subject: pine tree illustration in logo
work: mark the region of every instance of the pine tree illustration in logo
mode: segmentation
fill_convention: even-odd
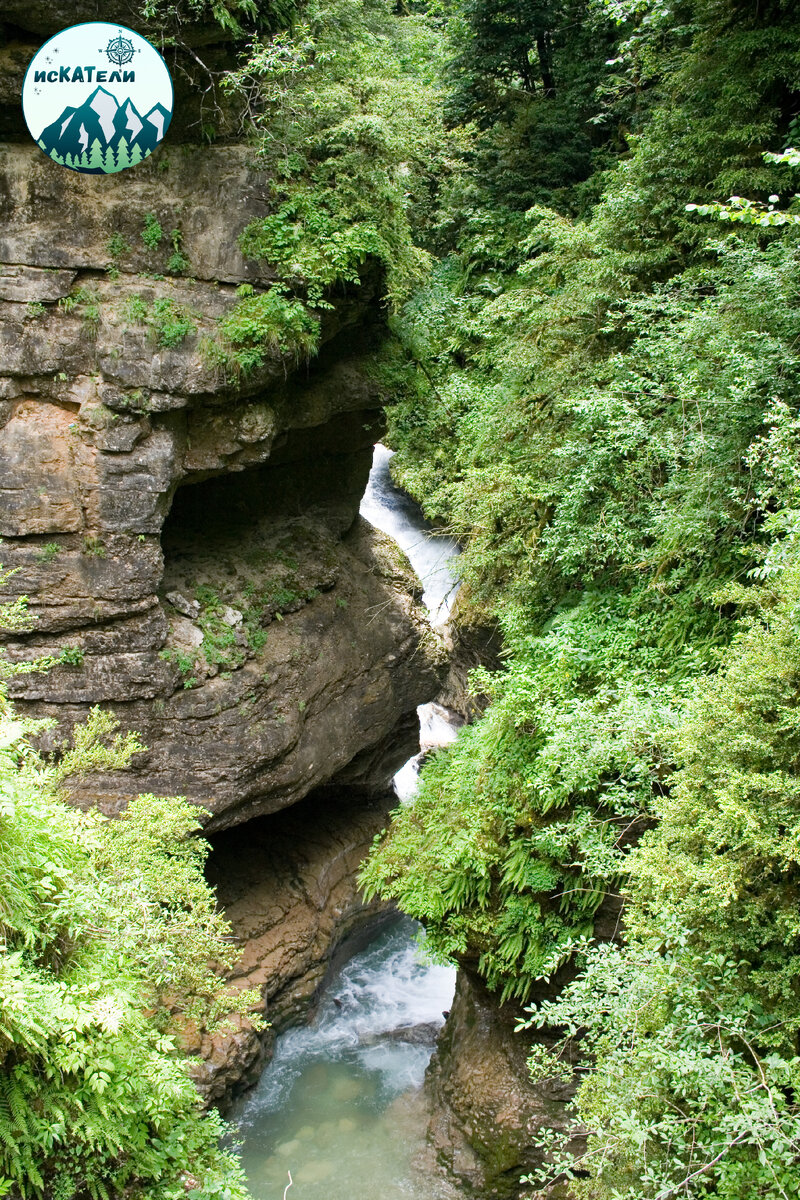
[[[72,154],[72,169],[93,173],[111,174],[137,164],[149,156],[158,144],[171,117],[170,111],[157,103],[142,115],[129,98],[120,105],[108,90],[100,85],[82,105],[65,107],[56,120],[43,130],[39,142],[40,147],[56,161],[66,164],[66,153]]]
[[[123,135],[119,141],[116,154],[116,170],[123,170],[131,165],[131,160],[128,142]]]

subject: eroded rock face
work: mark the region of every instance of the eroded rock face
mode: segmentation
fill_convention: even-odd
[[[433,1108],[428,1137],[439,1168],[457,1180],[464,1194],[478,1198],[498,1197],[508,1200],[530,1193],[530,1186],[520,1185],[521,1176],[543,1165],[542,1152],[534,1143],[541,1130],[566,1128],[566,1106],[575,1088],[557,1081],[532,1084],[526,1062],[531,1040],[514,1030],[522,1011],[512,1003],[501,1005],[476,974],[460,969],[454,1001],[426,1078],[426,1086]],[[569,1193],[559,1186],[546,1193],[553,1200],[565,1200]]]
[[[268,178],[256,167],[253,150],[244,146],[174,146],[169,153],[162,149],[133,169],[112,176],[79,174],[56,165],[30,141],[0,145],[0,263],[39,269],[25,292],[13,298],[26,302],[60,297],[42,295],[42,282],[53,269],[61,271],[61,294],[67,293],[77,271],[104,272],[113,258],[121,271],[121,279],[105,281],[98,274],[95,281],[117,283],[104,294],[103,306],[108,317],[115,302],[134,286],[146,286],[148,273],[168,276],[162,281],[150,279],[150,284],[166,283],[168,291],[180,278],[231,284],[260,278],[262,270],[242,256],[236,239],[248,223],[268,211]],[[181,250],[188,262],[187,268],[170,279],[166,268],[173,249],[169,234],[174,229],[181,231]],[[145,217],[150,212],[163,228],[158,244],[143,239]],[[59,322],[49,327],[52,334],[63,326],[69,334],[70,326]],[[118,249],[109,248],[109,239],[116,234]],[[90,348],[79,344],[74,349],[85,355]]]
[[[576,1072],[568,1082],[552,1079],[532,1081],[527,1062],[533,1043],[551,1050],[561,1039],[561,1031],[546,1028],[517,1032],[517,1026],[526,1014],[514,1000],[501,1004],[498,995],[487,989],[472,959],[459,968],[455,998],[426,1079],[426,1088],[432,1108],[428,1146],[438,1169],[457,1182],[463,1194],[484,1200],[489,1197],[511,1200],[530,1194],[530,1185],[520,1185],[520,1178],[547,1165],[546,1152],[538,1142],[539,1134],[552,1130],[559,1134],[571,1130],[569,1148],[578,1155],[585,1149],[585,1139],[574,1128],[569,1106],[579,1082]],[[612,942],[620,937],[621,897],[608,895],[595,916],[594,935],[599,942]],[[554,999],[576,975],[576,964],[572,960],[563,965],[531,998],[534,1003]],[[569,1200],[573,1194],[566,1182],[558,1181],[536,1192],[545,1200]],[[558,1047],[563,1062],[572,1064],[573,1072],[580,1055],[579,1039]],[[632,826],[628,833],[632,845],[642,835],[643,827]]]
[[[438,688],[437,658],[442,656],[420,608],[408,594],[389,541],[362,522],[341,540],[317,514],[273,520],[213,523],[210,513],[202,546],[199,528],[172,529],[167,571],[150,606],[123,618],[70,628],[67,639],[84,656],[81,663],[15,679],[13,691],[28,710],[57,719],[58,728],[44,737],[52,747],[93,702],[116,709],[126,727],[138,730],[147,749],[129,771],[83,778],[76,790],[82,804],[95,804],[111,815],[139,792],[186,794],[211,813],[210,828],[219,828],[292,804],[357,761],[368,766],[354,782],[369,790],[385,782],[414,748],[415,728],[406,715]],[[41,633],[7,647],[12,658],[60,652],[66,638]],[[189,594],[212,598],[197,622],[182,614],[165,597]]]
[[[357,887],[356,875],[375,835],[384,827],[394,796],[371,800],[351,791],[329,789],[316,793],[288,811],[215,837],[207,874],[244,949],[232,976],[232,987],[256,988],[264,1001],[261,1010],[271,1025],[264,1033],[256,1034],[247,1020],[236,1018],[235,1029],[196,1039],[192,1048],[200,1057],[194,1076],[205,1101],[224,1106],[236,1093],[255,1083],[269,1056],[276,1035],[289,1026],[301,1023],[311,1011],[338,948],[364,928],[372,930],[388,906],[377,900],[366,905]]]
[[[378,276],[340,294],[320,318],[319,355],[309,364],[276,336],[261,365],[243,375],[231,367],[219,329],[242,283],[259,290],[272,282],[269,265],[245,260],[237,245],[242,229],[269,210],[270,185],[247,146],[178,144],[203,114],[189,104],[173,123],[165,143],[147,162],[112,177],[78,175],[51,163],[27,138],[20,119],[16,83],[42,36],[73,21],[104,16],[94,0],[81,13],[34,2],[0,4],[0,131],[10,139],[0,150],[0,526],[6,597],[28,596],[31,630],[7,639],[3,652],[16,661],[40,655],[62,660],[48,672],[16,677],[10,688],[22,712],[54,719],[43,748],[55,750],[95,703],[111,710],[147,747],[127,771],[70,781],[77,802],[115,815],[136,793],[184,794],[207,810],[206,828],[215,832],[249,821],[239,843],[220,840],[209,871],[244,949],[232,984],[257,987],[265,1001],[271,1031],[260,1038],[244,1020],[231,1035],[197,1038],[199,1088],[211,1102],[254,1080],[276,1032],[306,1014],[337,944],[381,911],[357,895],[356,868],[386,820],[388,779],[417,746],[416,707],[437,695],[447,650],[430,628],[413,577],[391,541],[357,518],[385,400],[365,367],[382,327]],[[197,24],[181,32],[214,68],[231,49]]]
[[[236,239],[247,223],[266,211],[267,182],[246,147],[182,147],[112,178],[78,175],[49,162],[33,144],[0,148],[0,530],[9,593],[28,596],[32,633],[9,643],[11,658],[67,654],[67,664],[16,680],[13,691],[23,710],[57,720],[44,744],[54,748],[94,703],[112,707],[126,729],[137,729],[148,748],[128,773],[79,781],[81,800],[115,813],[138,791],[185,794],[208,809],[217,828],[292,804],[352,765],[348,779],[362,788],[382,790],[394,768],[413,750],[410,713],[437,692],[442,654],[387,540],[354,523],[380,427],[381,396],[362,364],[380,325],[376,280],[340,297],[320,329],[321,352],[309,365],[276,345],[257,370],[237,377],[208,348],[219,340],[219,320],[236,302],[236,283],[268,284],[269,268],[243,260]],[[188,265],[168,274],[174,228]],[[161,241],[143,238],[146,217],[162,229]]]

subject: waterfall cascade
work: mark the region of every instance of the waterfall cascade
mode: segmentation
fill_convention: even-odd
[[[325,990],[314,1022],[279,1036],[272,1060],[256,1088],[241,1101],[233,1115],[243,1136],[243,1162],[257,1200],[279,1199],[291,1173],[293,1182],[292,1200],[364,1200],[379,1195],[385,1200],[429,1200],[453,1196],[449,1186],[414,1167],[425,1143],[425,1113],[419,1098],[423,1077],[455,987],[455,970],[424,961],[422,927],[407,918],[396,918],[334,975]],[[452,539],[435,534],[426,523],[419,506],[395,486],[388,471],[392,452],[378,444],[360,514],[400,544],[422,583],[433,626],[445,627],[458,585],[449,563],[460,550]],[[395,776],[394,785],[401,802],[412,802],[420,762],[429,751],[453,741],[462,720],[435,702],[420,706],[420,750]]]

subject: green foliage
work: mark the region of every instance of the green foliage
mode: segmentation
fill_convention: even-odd
[[[795,190],[800,82],[800,23],[791,0],[445,0],[426,15],[378,0],[311,0],[300,13],[233,3],[147,3],[148,20],[213,17],[232,32],[261,23],[243,64],[225,84],[251,118],[273,205],[240,239],[269,286],[244,284],[204,350],[234,376],[316,352],[323,317],[337,290],[380,287],[392,312],[393,337],[376,371],[393,403],[388,434],[399,479],[462,544],[460,612],[501,626],[505,668],[473,675],[484,715],[424,767],[418,799],[398,812],[363,873],[363,883],[425,921],[435,955],[473,961],[504,998],[528,999],[570,959],[577,972],[566,990],[531,1013],[533,1025],[567,1031],[561,1058],[534,1051],[535,1071],[565,1077],[580,1062],[576,1115],[589,1133],[582,1158],[544,1138],[552,1156],[537,1188],[564,1171],[585,1200],[664,1200],[679,1195],[776,1200],[795,1194],[799,1158],[798,1079],[800,634],[800,238]],[[193,997],[214,1014],[213,983],[185,914],[159,910],[153,920],[170,954],[163,965],[141,930],[134,888],[171,897],[183,887],[163,867],[162,810],[134,810],[130,818],[135,872],[101,858],[102,823],[90,854],[122,894],[128,921],[103,915],[131,980],[147,979],[154,1016],[91,1058],[96,1064],[137,1044],[137,1063],[163,1050],[147,1041],[183,1011],[172,993]],[[200,592],[203,659],[229,673],[264,641],[266,625],[313,594],[291,569],[251,586],[238,639],[212,589]],[[192,323],[173,302],[131,298],[128,318],[150,326],[159,345],[178,345]],[[63,945],[45,929],[19,968],[60,973],[72,952],[73,920]],[[160,1140],[114,1159],[115,1188],[156,1170],[149,1153],[167,1154]],[[598,919],[624,893],[626,937],[612,949],[593,944]],[[186,270],[179,230],[167,235],[151,212],[141,237],[154,252],[168,236],[170,272]],[[173,1100],[174,1162],[206,1129]],[[119,1075],[87,1061],[79,1086],[116,1098]],[[99,727],[91,736],[110,758],[132,752]],[[61,1119],[24,1098],[33,1132]],[[190,974],[168,975],[184,942],[194,953]],[[166,652],[194,684],[195,659],[175,649]],[[94,298],[78,290],[61,307],[91,312]],[[25,622],[24,606],[7,606],[8,621]],[[188,889],[208,929],[204,895]],[[101,1018],[82,1027],[109,1041]],[[70,1153],[89,1154],[80,1132]],[[105,1176],[86,1176],[101,1196]]]
[[[282,284],[318,308],[333,285],[359,282],[376,259],[384,268],[388,296],[395,302],[420,280],[428,262],[413,237],[414,218],[429,206],[432,193],[450,168],[453,139],[444,135],[434,73],[441,39],[426,19],[392,14],[383,0],[336,0],[327,4],[308,3],[294,29],[255,46],[247,64],[225,83],[251,102],[261,134],[261,154],[274,176],[275,212],[247,227],[241,243],[245,254],[268,262]]]
[[[249,651],[257,655],[269,639],[266,626],[274,619],[281,620],[283,612],[296,610],[319,594],[316,588],[303,586],[295,575],[296,565],[287,567],[278,579],[263,579],[245,586],[241,610],[243,620],[237,625],[231,625],[225,613],[226,606],[214,589],[206,586],[197,587],[195,597],[203,607],[198,621],[204,635],[201,648],[207,662],[228,671],[238,668],[246,661]]]
[[[140,294],[132,294],[127,299],[125,309],[125,314],[127,318],[135,323],[142,324],[146,322],[149,314],[149,306]]]
[[[0,1168],[25,1198],[43,1196],[48,1180],[59,1179],[60,1195],[106,1198],[118,1194],[175,1200],[184,1194],[188,1173],[198,1180],[196,1195],[208,1199],[246,1197],[243,1178],[232,1157],[217,1147],[222,1125],[216,1117],[203,1117],[175,1040],[186,1020],[215,1021],[232,1006],[209,962],[230,963],[228,933],[202,877],[205,844],[194,836],[197,811],[181,800],[143,797],[133,802],[124,816],[111,822],[69,807],[57,792],[57,778],[126,763],[139,746],[132,737],[114,739],[116,723],[96,709],[55,772],[44,765],[26,739],[26,727],[6,704],[0,728],[0,866],[4,882],[0,904],[0,993]]]
[[[169,236],[172,252],[167,262],[166,267],[167,271],[174,274],[179,274],[186,270],[189,266],[189,260],[183,252],[182,247],[183,236],[180,229],[176,228],[171,231]]]
[[[177,303],[170,297],[160,297],[153,301],[150,323],[160,347],[169,348],[179,345],[187,335],[196,329],[195,321],[191,313],[184,307]]]
[[[279,288],[273,287],[267,291],[241,297],[219,323],[220,340],[214,347],[215,358],[224,366],[245,374],[263,365],[268,358],[279,354],[292,356],[297,359],[310,356],[315,352],[319,337],[319,321],[300,300],[288,298]]]
[[[534,1022],[566,1027],[570,1035],[588,1025],[582,1045],[586,1076],[577,1096],[577,1116],[593,1131],[585,1155],[560,1157],[557,1167],[588,1172],[588,1181],[574,1184],[576,1197],[623,1197],[636,1200],[681,1194],[690,1178],[697,1193],[733,1200],[745,1195],[784,1197],[793,1194],[800,1151],[800,1114],[796,1102],[800,1071],[797,1049],[800,984],[800,840],[800,707],[800,641],[797,624],[800,570],[795,563],[770,585],[741,594],[751,611],[717,675],[699,680],[674,744],[679,769],[654,806],[659,822],[629,859],[628,943],[623,949],[597,948],[588,952],[584,971],[556,1002],[540,1005]],[[535,1071],[545,1075],[558,1068],[540,1054]]]
[[[199,682],[195,674],[197,666],[195,658],[187,652],[176,647],[168,647],[160,652],[160,657],[166,661],[174,663],[180,673],[185,691],[192,688]]]
[[[636,909],[635,926],[653,935],[665,910],[676,917],[706,954],[727,955],[734,946],[736,971],[729,986],[771,1015],[771,1028],[761,1035],[761,1043],[791,1053],[800,1027],[800,841],[800,641],[797,621],[800,596],[800,568],[793,564],[772,582],[742,596],[751,613],[727,655],[723,670],[699,683],[675,744],[680,769],[658,807],[658,832],[646,836],[634,859],[632,887]]]
[[[61,652],[59,659],[62,664],[72,666],[81,666],[84,660],[84,653],[79,647],[65,647]]]
[[[164,236],[164,230],[153,212],[145,214],[141,235],[142,241],[148,249],[154,250],[158,248]]]
[[[120,272],[119,259],[131,249],[123,235],[117,231],[110,236],[106,244],[106,248],[111,260],[107,268],[107,272],[110,279],[115,280],[119,278]]]
[[[80,286],[67,296],[61,298],[58,302],[58,307],[67,314],[75,312],[79,313],[87,325],[91,327],[97,324],[100,319],[99,296],[88,287]]]
[[[538,202],[574,203],[568,189],[588,177],[598,164],[607,132],[598,122],[598,93],[614,53],[613,25],[600,5],[586,0],[466,0],[448,6],[449,61],[444,72],[448,87],[446,114],[455,123],[474,122],[479,131],[468,160],[469,169],[450,197],[449,221],[473,205],[476,199],[519,212]]]
[[[163,348],[171,348],[177,346],[191,333],[195,331],[197,327],[195,314],[169,296],[156,297],[150,305],[139,293],[128,297],[124,310],[126,318],[134,323],[147,325],[156,344]]]
[[[576,1106],[583,1127],[591,1130],[585,1152],[574,1154],[552,1130],[540,1140],[550,1164],[529,1179],[543,1198],[552,1179],[570,1179],[570,1193],[578,1200],[652,1200],[684,1195],[732,1200],[753,1196],[787,1199],[795,1193],[800,1142],[800,1116],[791,1098],[798,1088],[800,1063],[794,1052],[764,1051],[764,1037],[773,1021],[747,994],[732,998],[728,991],[740,968],[725,956],[688,950],[685,932],[665,926],[658,950],[634,943],[623,948],[601,946],[590,952],[583,973],[556,1003],[542,1003],[532,1023],[564,1027],[573,1035],[581,1028],[583,1052],[597,1058],[585,1066]],[[537,1054],[533,1066],[537,1078],[558,1076],[560,1064]]]
[[[203,633],[202,650],[209,664],[218,666],[225,670],[230,670],[242,665],[246,657],[244,649],[237,642],[236,629],[225,620],[219,602],[212,601],[206,602],[198,620]]]
[[[245,1013],[258,997],[226,993],[224,974],[238,954],[202,873],[208,845],[198,835],[198,810],[180,798],[139,797],[114,821],[71,807],[62,788],[89,773],[125,768],[143,748],[135,734],[120,734],[114,716],[95,707],[50,765],[44,762],[29,741],[43,723],[20,719],[0,687],[0,1077],[0,1194],[11,1192],[25,1200],[81,1197],[108,1200],[123,1193],[135,1200],[182,1200],[189,1185],[198,1200],[249,1200],[244,1177],[234,1156],[219,1147],[225,1127],[215,1113],[204,1115],[178,1045],[188,1026],[215,1029],[230,1011]],[[0,606],[0,627],[7,632],[30,626],[23,599]],[[2,675],[48,668],[56,659],[4,668]]]
[[[210,18],[229,34],[240,35],[243,31],[243,24],[250,24],[258,15],[259,7],[254,0],[143,0],[141,13],[144,20],[158,25],[162,29],[174,25],[177,32],[186,20],[202,21]],[[291,6],[285,5],[286,11],[291,11]],[[282,7],[280,3],[275,6],[279,11]]]
[[[505,995],[527,996],[539,976],[555,969],[592,925],[595,911],[624,870],[622,831],[648,812],[670,762],[664,749],[690,679],[714,664],[714,648],[730,637],[730,621],[717,596],[720,585],[763,559],[759,517],[769,489],[761,429],[773,411],[768,398],[778,376],[782,393],[800,404],[800,376],[795,350],[800,323],[794,280],[800,280],[800,254],[793,242],[759,248],[732,241],[717,245],[714,260],[645,295],[616,302],[611,328],[621,331],[602,356],[585,351],[586,313],[596,302],[595,274],[581,230],[536,212],[538,238],[547,220],[554,248],[534,255],[519,284],[496,298],[474,302],[454,291],[450,263],[396,326],[425,368],[430,417],[413,386],[389,416],[402,476],[466,546],[459,565],[471,602],[501,621],[512,658],[505,675],[476,683],[493,700],[485,717],[448,755],[424,771],[420,799],[397,815],[389,840],[375,853],[365,879],[427,922],[438,953],[478,953],[483,973]],[[470,367],[453,368],[446,347],[472,308],[475,349]],[[560,269],[561,284],[545,286]]]
[[[709,597],[723,573],[742,563],[736,546],[751,538],[756,507],[752,476],[742,459],[762,422],[771,378],[786,365],[785,388],[798,395],[794,338],[799,314],[789,295],[800,264],[796,246],[778,244],[763,251],[731,240],[715,246],[715,259],[646,294],[616,301],[603,330],[587,341],[591,310],[609,311],[608,284],[598,296],[597,271],[614,283],[613,257],[589,258],[598,252],[582,230],[537,213],[536,238],[551,234],[554,248],[534,254],[520,284],[480,305],[467,331],[475,343],[475,365],[457,371],[427,360],[436,389],[426,396],[429,416],[414,389],[390,415],[402,478],[424,499],[429,513],[445,520],[467,547],[461,566],[474,602],[502,607],[510,601],[534,612],[540,595],[545,617],[590,571],[595,582],[635,589],[644,580],[649,602],[674,611],[676,593],[685,589],[687,604]],[[471,303],[455,295],[442,309],[444,289],[436,281],[397,326],[415,355],[437,354],[434,337],[445,343]],[[547,284],[560,271],[570,273],[556,287]]]
[[[395,397],[387,434],[397,477],[462,544],[460,613],[500,624],[507,654],[503,671],[473,678],[484,715],[423,767],[419,796],[396,813],[364,871],[364,883],[425,921],[435,954],[475,963],[503,997],[530,998],[572,957],[578,977],[533,1017],[548,1033],[532,1057],[537,1074],[569,1076],[580,1061],[576,1116],[590,1133],[584,1157],[545,1137],[548,1167],[533,1183],[544,1190],[564,1169],[574,1195],[595,1200],[663,1200],[676,1195],[785,1198],[795,1193],[800,1144],[798,1104],[797,710],[800,696],[797,543],[800,526],[800,255],[792,174],[797,152],[763,153],[796,143],[795,98],[800,85],[800,21],[784,0],[748,7],[729,0],[665,0],[607,4],[620,40],[600,65],[585,41],[594,27],[601,46],[610,28],[581,5],[472,3],[455,8],[448,112],[481,126],[432,218],[443,258],[391,323],[398,342],[382,355],[380,380]],[[545,76],[549,52],[555,92],[569,93],[594,128],[562,142],[563,159],[542,149],[559,116]],[[620,890],[625,894],[626,939],[613,950],[592,945],[599,915],[612,913]],[[560,1026],[568,1035],[561,1060],[545,1054]],[[512,135],[531,130],[529,160]],[[735,620],[743,605],[751,614],[742,632]]]
[[[62,548],[60,544],[56,542],[49,542],[43,545],[37,556],[37,561],[44,563],[52,562],[60,553]]]
[[[394,812],[390,838],[376,849],[362,875],[366,890],[397,898],[401,908],[425,922],[429,943],[439,957],[478,953],[481,971],[503,997],[527,998],[538,977],[554,972],[571,954],[574,944],[591,933],[598,906],[623,873],[623,850],[639,814],[648,810],[653,787],[663,767],[662,739],[674,725],[680,701],[680,662],[672,667],[669,654],[652,652],[650,679],[644,674],[637,646],[647,614],[632,615],[608,596],[590,595],[515,658],[509,670],[494,676],[479,674],[473,683],[492,700],[484,718],[461,734],[451,750],[439,753],[423,771],[420,792],[413,804]]]
[[[0,629],[11,634],[31,630],[33,621],[27,610],[28,596],[22,595],[14,600],[0,602]],[[5,587],[8,580],[16,574],[18,569],[6,571],[0,563],[0,587]],[[7,677],[8,665],[0,654],[0,678]]]

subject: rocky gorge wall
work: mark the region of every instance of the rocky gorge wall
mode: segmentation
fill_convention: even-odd
[[[431,1112],[427,1137],[432,1166],[458,1182],[463,1194],[475,1200],[513,1200],[530,1195],[532,1186],[520,1183],[552,1162],[539,1138],[551,1130],[567,1135],[568,1146],[578,1157],[585,1149],[585,1136],[579,1127],[576,1131],[569,1106],[578,1085],[577,1073],[566,1081],[559,1078],[533,1080],[526,1061],[534,1047],[558,1048],[563,1062],[576,1064],[579,1053],[578,1038],[570,1045],[561,1046],[563,1030],[547,1028],[520,1029],[530,1014],[514,999],[501,1004],[498,993],[488,990],[473,958],[460,964],[454,1000],[426,1077],[426,1093]],[[596,916],[594,935],[599,941],[612,942],[620,937],[622,897],[609,895],[600,906]],[[529,998],[532,1005],[555,998],[576,973],[575,963],[566,963]],[[567,1180],[559,1179],[534,1193],[543,1200],[569,1200],[574,1195]]]
[[[453,662],[419,602],[420,587],[392,542],[357,517],[385,402],[368,369],[383,323],[377,276],[336,296],[321,324],[319,353],[310,363],[279,344],[246,376],[227,369],[213,351],[241,284],[269,286],[270,265],[245,260],[237,245],[242,229],[269,210],[268,184],[203,66],[220,67],[231,55],[215,28],[187,24],[172,57],[179,113],[162,148],[137,168],[112,177],[75,175],[46,159],[20,126],[19,86],[28,59],[44,38],[67,24],[106,16],[100,2],[0,4],[0,297],[0,562],[14,573],[4,581],[5,597],[27,596],[32,627],[8,639],[3,652],[16,661],[46,654],[59,661],[48,671],[18,677],[10,688],[22,713],[54,721],[42,744],[54,752],[95,704],[114,713],[124,730],[137,730],[146,748],[125,772],[87,776],[74,784],[77,801],[114,816],[139,792],[185,795],[202,807],[215,846],[208,871],[243,949],[231,986],[258,986],[271,1029],[258,1037],[245,1020],[227,1034],[194,1036],[197,1084],[208,1102],[223,1102],[257,1077],[276,1033],[309,1012],[336,946],[381,913],[382,905],[365,906],[355,883],[356,868],[387,819],[389,778],[418,747],[417,706],[438,696],[467,718],[474,713],[465,672],[497,651],[491,634],[458,635]],[[431,1078],[432,1140],[438,1162],[474,1194],[512,1194],[530,1131],[551,1110],[531,1097],[522,1049],[495,1000],[464,974]],[[199,145],[198,132],[210,114],[226,140]],[[113,17],[138,24],[124,4]],[[170,264],[176,245],[184,265]]]
[[[210,810],[216,827],[291,804],[347,767],[363,786],[383,786],[410,746],[393,735],[407,713],[436,693],[441,655],[390,543],[355,521],[380,423],[380,398],[362,363],[379,319],[375,288],[368,285],[343,298],[324,323],[321,354],[311,367],[277,351],[252,375],[232,379],[204,353],[203,339],[214,338],[218,319],[235,301],[235,282],[259,278],[238,252],[236,236],[263,206],[264,181],[244,147],[170,149],[167,170],[156,160],[112,178],[75,175],[51,163],[32,145],[0,149],[0,457],[0,531],[10,592],[28,596],[34,631],[8,646],[11,657],[68,652],[65,665],[17,680],[14,693],[26,711],[57,720],[52,746],[96,703],[111,707],[126,728],[138,729],[148,749],[126,774],[84,780],[84,799],[114,813],[137,791],[181,792]],[[144,217],[152,212],[164,230],[179,225],[193,278],[151,278],[158,254],[141,242]],[[161,298],[191,311],[191,327],[177,345],[164,347],[151,326],[131,319],[132,306],[153,307]],[[131,247],[110,280],[106,244],[116,233]]]
[[[50,655],[51,669],[15,678],[10,688],[20,712],[53,721],[41,743],[55,752],[95,704],[110,712],[147,747],[126,770],[73,780],[74,800],[114,816],[138,793],[184,794],[204,809],[206,830],[216,832],[317,797],[283,832],[248,827],[245,848],[213,877],[243,945],[240,979],[260,986],[271,1024],[270,1035],[258,1039],[246,1023],[221,1043],[198,1034],[198,1082],[208,1099],[218,1100],[256,1073],[275,1031],[311,1005],[334,947],[381,906],[365,906],[355,884],[356,867],[386,819],[388,780],[417,746],[416,706],[438,694],[447,651],[427,622],[417,581],[393,543],[357,517],[385,402],[369,373],[369,356],[384,327],[377,273],[338,295],[321,321],[319,353],[310,361],[278,340],[266,347],[261,365],[246,373],[230,368],[220,353],[220,320],[237,304],[237,286],[268,287],[270,266],[245,260],[237,245],[244,226],[268,210],[268,181],[244,143],[196,144],[202,90],[190,86],[196,58],[233,64],[232,51],[201,26],[184,27],[173,63],[181,115],[152,159],[114,177],[77,175],[50,162],[26,137],[14,88],[41,39],[65,24],[104,15],[97,7],[24,5],[0,4],[0,127],[7,140],[0,144],[0,556],[5,571],[4,599],[27,596],[30,628],[7,638],[2,652],[15,661]]]
[[[526,1064],[533,1038],[517,1031],[518,1023],[525,1015],[515,1003],[500,1004],[475,971],[461,967],[459,971],[455,997],[426,1078],[426,1089],[431,1111],[428,1134],[432,1166],[459,1182],[463,1196],[509,1200],[530,1194],[531,1188],[520,1184],[522,1177],[542,1166],[545,1160],[536,1140],[543,1131],[551,1129],[562,1131],[567,1127],[566,1108],[575,1090],[573,1085],[554,1080],[532,1083]],[[548,1200],[569,1200],[568,1187],[558,1183],[540,1194]]]
[[[233,1027],[210,1036],[199,1031],[188,1046],[198,1057],[194,1078],[205,1100],[225,1107],[234,1096],[256,1082],[282,1030],[304,1022],[312,1012],[338,949],[363,934],[370,936],[389,909],[379,898],[365,905],[357,885],[357,870],[386,821],[394,796],[368,797],[348,789],[323,789],[285,811],[229,830],[215,837],[207,873],[243,950],[231,978],[231,987],[258,989],[269,1028],[257,1034],[248,1020],[235,1017]]]

